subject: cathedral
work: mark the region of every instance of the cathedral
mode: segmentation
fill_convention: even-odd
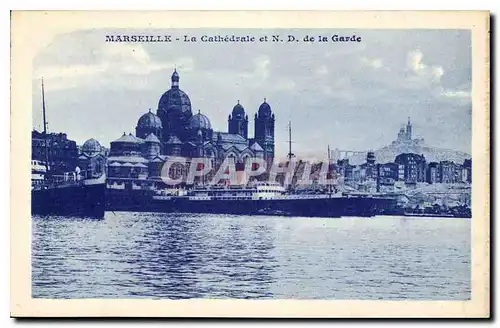
[[[275,123],[275,116],[265,98],[254,117],[254,138],[249,138],[248,133],[249,118],[243,106],[237,101],[228,117],[228,132],[214,131],[209,118],[198,110],[194,114],[189,96],[179,88],[179,74],[175,69],[171,77],[171,88],[160,97],[156,114],[150,110],[139,118],[135,131],[135,135],[124,133],[119,139],[112,141],[108,159],[108,177],[143,179],[160,176],[161,165],[166,161],[169,156],[192,158],[201,157],[211,159],[214,167],[223,162],[226,157],[234,157],[235,163],[243,164],[246,158],[260,157],[270,163],[274,159],[275,143],[274,139]]]

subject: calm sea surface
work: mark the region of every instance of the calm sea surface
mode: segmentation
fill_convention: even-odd
[[[470,220],[465,219],[409,218],[387,217],[327,219],[317,218],[255,217],[210,215],[176,215],[116,212],[107,214],[103,220],[52,217],[48,218],[34,217],[32,221],[33,238],[32,247],[32,296],[39,298],[255,298],[332,299],[423,299],[462,300],[470,298],[471,289]]]

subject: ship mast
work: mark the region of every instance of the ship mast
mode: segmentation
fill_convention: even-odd
[[[289,159],[288,166],[292,165],[291,164],[292,159],[294,156],[294,154],[292,152],[292,133],[291,126],[291,122],[290,120],[288,126],[289,138],[288,142],[289,146],[288,159]],[[290,192],[292,189],[293,178],[292,176],[292,181],[289,185],[288,188]]]
[[[292,152],[292,134],[291,125],[291,121],[289,121],[288,129],[289,131],[289,141],[288,139],[289,147],[289,151],[288,156],[290,162],[291,160],[294,155]]]
[[[332,163],[332,159],[330,145],[328,145],[328,151],[327,149],[328,155],[327,153],[328,159],[328,171],[327,175],[330,175],[328,176],[327,177],[327,181],[328,181],[333,178],[333,174],[331,169]],[[332,185],[329,181],[328,185],[329,197],[331,197],[332,193]],[[329,178],[331,179],[328,179]]]
[[[200,157],[204,157],[203,151],[201,147],[201,146],[203,143],[202,139],[198,139],[197,142],[200,143],[198,146],[200,149],[198,150],[198,154]],[[201,129],[201,111],[199,108],[198,113],[198,126],[199,132]],[[201,185],[204,186],[205,184],[205,177],[204,173],[201,177]],[[205,169],[206,162],[204,161],[203,165],[203,169]],[[175,68],[174,70],[176,70]]]
[[[45,103],[44,90],[44,86],[43,79],[42,77],[41,86],[42,99],[43,119],[43,129],[45,150],[45,160],[46,174],[48,174],[49,170],[49,159],[48,144],[47,131],[46,110]]]

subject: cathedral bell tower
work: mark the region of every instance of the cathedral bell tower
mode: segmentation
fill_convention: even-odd
[[[232,134],[240,134],[243,138],[248,139],[248,116],[244,114],[246,113],[243,107],[238,100],[237,104],[233,107],[232,114],[228,118],[228,132]]]
[[[269,162],[274,159],[275,151],[274,131],[275,129],[275,115],[273,114],[270,106],[264,97],[264,102],[260,106],[257,114],[255,114],[255,141],[259,143],[264,150],[264,159]]]

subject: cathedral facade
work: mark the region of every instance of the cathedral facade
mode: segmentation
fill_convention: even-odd
[[[209,118],[198,110],[194,113],[189,96],[178,87],[180,78],[178,73],[175,69],[171,77],[171,88],[160,97],[156,113],[150,110],[139,118],[135,130],[135,135],[124,133],[118,140],[112,141],[108,161],[108,177],[115,178],[121,177],[138,179],[143,178],[159,177],[162,164],[170,157],[202,158],[210,158],[214,167],[223,162],[225,158],[230,157],[234,158],[235,163],[244,164],[247,158],[262,158],[269,163],[274,159],[275,145],[274,137],[275,125],[275,116],[266,100],[260,105],[254,117],[254,128],[255,134],[253,138],[249,138],[248,131],[249,117],[244,108],[238,101],[228,116],[228,131],[214,131]]]
[[[274,127],[275,117],[269,104],[264,100],[255,115],[255,138],[249,138],[248,133],[249,118],[244,108],[238,101],[228,118],[228,132],[214,131],[209,118],[200,112],[193,113],[190,97],[178,87],[180,78],[178,72],[174,71],[171,78],[172,86],[160,97],[156,114],[150,110],[139,119],[136,129],[136,137],[144,139],[152,133],[161,141],[160,154],[168,156],[197,157],[213,158],[217,160],[221,160],[229,156],[241,162],[247,157],[262,157],[267,160],[274,159]]]

